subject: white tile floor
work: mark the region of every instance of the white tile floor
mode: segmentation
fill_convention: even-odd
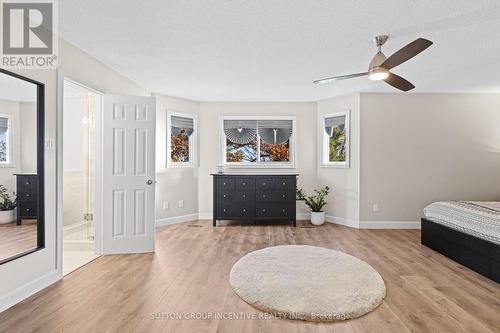
[[[63,252],[63,275],[66,275],[77,269],[82,266],[95,259],[99,256],[89,251],[69,251],[67,250]]]

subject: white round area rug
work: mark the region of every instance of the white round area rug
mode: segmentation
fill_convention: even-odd
[[[345,253],[320,247],[300,245],[284,245],[267,248],[249,253],[237,261],[232,268],[230,274],[230,283],[233,289],[244,301],[257,308],[274,314],[281,318],[296,319],[311,321],[334,321],[352,319],[363,315],[373,310],[383,301],[386,292],[383,279],[371,266],[359,259]]]

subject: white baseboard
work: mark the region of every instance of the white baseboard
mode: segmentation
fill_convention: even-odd
[[[325,221],[327,222],[336,224],[346,226],[353,228],[359,228],[359,221],[351,219],[333,216],[326,215],[325,217]]]
[[[421,221],[360,221],[360,229],[421,229]]]
[[[180,216],[165,218],[156,220],[156,227],[164,226],[167,225],[180,223],[184,222],[195,221],[199,219],[199,214],[190,214],[186,215]]]
[[[0,298],[0,312],[4,311],[14,305],[20,302],[43,289],[56,282],[61,279],[62,279],[62,275],[60,271],[55,270],[42,276],[37,279],[30,282],[16,289],[5,295]]]
[[[199,213],[198,215],[198,219],[203,220],[212,220],[213,216],[213,214],[211,213]],[[297,213],[296,215],[296,219],[299,220],[310,220],[310,213]]]
[[[420,221],[361,221],[340,217],[325,215],[325,221],[327,222],[350,227],[360,229],[420,229]],[[212,220],[212,213],[201,213],[197,214],[191,214],[182,216],[160,219],[156,221],[156,227],[161,226],[197,220]],[[296,218],[299,220],[310,220],[310,213],[297,213]]]

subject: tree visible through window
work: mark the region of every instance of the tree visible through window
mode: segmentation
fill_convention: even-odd
[[[244,164],[271,163],[275,162],[288,163],[291,161],[291,152],[290,139],[292,135],[293,125],[293,120],[278,120],[266,119],[260,120],[230,119],[226,119],[223,124],[225,137],[225,163],[240,163]]]
[[[335,114],[327,115],[323,118],[324,124],[323,157],[323,164],[331,164],[335,166],[340,166],[344,167],[348,166],[348,139],[349,141],[348,132],[349,120],[347,112],[340,112]]]
[[[195,125],[194,116],[177,114],[169,113],[168,116],[169,119],[170,133],[167,156],[169,157],[170,166],[190,166],[194,164],[195,155],[194,150],[196,142],[194,138],[195,136]]]

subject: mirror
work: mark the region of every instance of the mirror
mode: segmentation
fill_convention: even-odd
[[[0,69],[0,264],[7,262],[33,252],[44,247],[43,200],[43,125],[44,85],[28,78]]]

